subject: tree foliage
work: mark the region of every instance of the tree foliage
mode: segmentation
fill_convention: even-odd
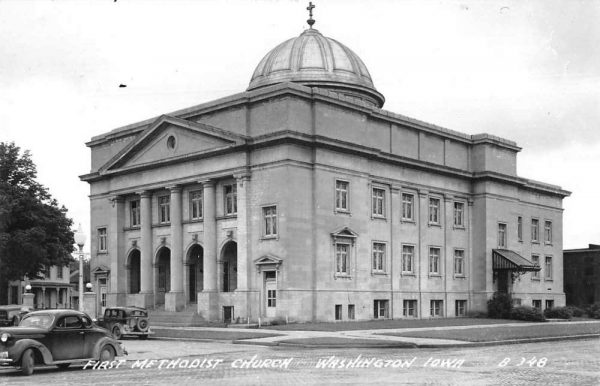
[[[59,207],[57,201],[53,199],[46,188],[36,181],[37,171],[28,151],[21,152],[20,148],[13,143],[0,142],[0,287],[6,287],[6,280],[18,280],[26,276],[30,278],[39,278],[45,267],[55,265],[62,266],[70,264],[74,242],[71,219],[66,216],[67,210],[64,206]]]

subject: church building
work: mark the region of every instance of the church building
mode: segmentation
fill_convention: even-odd
[[[509,292],[516,303],[538,307],[564,306],[562,242],[562,200],[570,193],[558,187],[517,176],[517,153],[521,150],[515,142],[487,134],[467,135],[384,110],[384,96],[376,89],[366,65],[349,47],[314,30],[312,16],[305,32],[276,46],[258,63],[246,91],[112,130],[92,138],[86,145],[91,149],[91,171],[80,178],[90,184],[92,280],[98,296],[98,313],[103,307],[133,305],[175,312],[193,309],[206,321],[259,320],[281,318],[299,322],[395,318],[461,317],[472,311],[485,311],[487,300],[496,292]]]

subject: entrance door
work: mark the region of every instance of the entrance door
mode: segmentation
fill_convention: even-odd
[[[196,302],[197,293],[196,284],[196,264],[190,264],[189,267],[189,281],[188,279],[189,287],[189,300],[192,304]]]
[[[266,317],[275,317],[276,313],[277,294],[276,285],[276,280],[267,279],[265,283],[266,303]]]
[[[106,308],[107,287],[105,284],[99,286],[100,304],[100,311],[99,315],[103,315]]]
[[[508,293],[509,288],[508,281],[509,276],[509,272],[505,270],[502,270],[498,271],[498,292],[504,293]]]

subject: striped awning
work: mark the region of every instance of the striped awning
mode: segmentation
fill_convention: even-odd
[[[524,272],[533,271],[539,271],[541,268],[512,250],[502,249],[492,249],[493,265],[493,270],[503,270]]]

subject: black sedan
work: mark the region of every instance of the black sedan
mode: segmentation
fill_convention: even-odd
[[[0,328],[0,365],[19,367],[25,375],[32,375],[35,365],[56,365],[60,368],[67,368],[70,364],[88,361],[112,362],[116,356],[121,356],[126,354],[120,343],[115,340],[108,331],[95,325],[87,314],[72,310],[45,310],[30,313],[24,316],[18,327]]]

